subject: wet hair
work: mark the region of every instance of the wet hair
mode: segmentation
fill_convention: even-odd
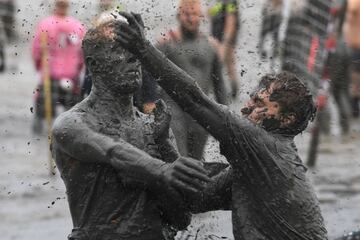
[[[316,113],[317,108],[314,102],[313,97],[306,85],[295,75],[289,72],[284,72],[274,75],[265,75],[261,80],[259,86],[261,88],[266,88],[268,91],[272,85],[272,92],[269,99],[271,101],[278,102],[280,109],[280,114],[289,115],[293,114],[295,118],[293,123],[282,128],[278,130],[283,134],[297,135],[298,134],[305,130],[309,122],[314,120]]]
[[[114,41],[110,36],[106,36],[106,29],[109,28],[114,27],[117,22],[127,22],[125,18],[121,16],[116,12],[111,12],[101,15],[96,22],[93,28],[89,29],[85,35],[82,43],[82,47],[85,59],[90,56],[92,56],[94,52],[103,50],[103,47],[107,44],[105,43],[110,43]]]
[[[110,42],[110,41],[111,40],[106,38],[103,32],[103,27],[105,26],[100,26],[98,27],[89,29],[85,35],[83,40],[82,43],[82,47],[85,59],[90,56],[93,56],[94,51],[99,50],[101,50],[105,43]]]

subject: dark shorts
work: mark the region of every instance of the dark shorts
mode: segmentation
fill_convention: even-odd
[[[81,101],[81,97],[80,94],[76,94],[71,92],[67,92],[62,89],[59,85],[59,81],[55,80],[52,80],[51,83],[52,112],[52,116],[56,116],[56,106],[59,105],[63,106],[67,111],[69,109],[77,103]],[[40,118],[44,118],[45,116],[45,98],[44,89],[43,85],[39,85],[36,90],[35,108],[35,112],[36,116]]]

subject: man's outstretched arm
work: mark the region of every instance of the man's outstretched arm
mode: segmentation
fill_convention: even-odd
[[[227,148],[236,149],[232,154],[231,158],[226,158],[234,169],[249,169],[253,170],[252,175],[247,171],[243,172],[250,178],[268,179],[270,183],[274,180],[271,177],[274,171],[286,177],[291,175],[289,170],[279,166],[282,162],[278,163],[278,150],[275,146],[276,142],[273,136],[264,129],[255,125],[248,120],[242,117],[231,113],[229,109],[209,99],[200,89],[193,78],[169,60],[159,51],[146,40],[139,22],[141,21],[140,15],[125,13],[120,14],[127,18],[128,23],[119,23],[115,29],[117,37],[116,41],[139,58],[143,64],[154,77],[159,78],[159,83],[162,87],[172,98],[176,102],[212,135],[220,142],[222,146]]]
[[[229,110],[208,98],[200,89],[193,78],[169,60],[157,49],[149,42],[144,38],[140,22],[136,14],[120,13],[128,20],[129,24],[123,23],[119,23],[116,27],[117,41],[124,47],[137,56],[141,61],[144,67],[157,79],[159,84],[170,96],[174,100],[200,124],[216,138],[221,141],[224,137],[224,128],[225,116],[224,112]]]
[[[193,178],[207,182],[209,180],[201,164],[191,159],[184,158],[180,158],[173,163],[166,163],[158,159],[151,157],[150,155],[121,139],[115,140],[112,138],[97,132],[90,128],[83,118],[80,113],[75,113],[70,111],[61,115],[55,122],[53,128],[53,137],[55,149],[59,149],[77,160],[96,163],[102,163],[111,165],[121,173],[124,177],[128,177],[151,185],[165,184],[183,191],[192,192],[196,192],[204,187],[198,182],[192,181]]]
[[[191,198],[188,201],[189,208],[192,213],[200,213],[209,211],[220,210],[231,210],[232,196],[232,191],[233,175],[231,167],[227,167],[219,172],[219,173],[212,177],[213,182],[206,185],[205,189],[200,192],[200,194],[195,195]]]

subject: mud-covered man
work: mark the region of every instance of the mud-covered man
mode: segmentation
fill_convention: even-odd
[[[222,104],[227,104],[225,84],[222,75],[221,65],[218,48],[218,44],[216,40],[201,33],[200,28],[202,9],[200,0],[180,0],[177,12],[177,17],[179,24],[178,28],[171,30],[160,39],[157,48],[165,54],[169,59],[195,79],[197,83],[205,94],[209,95],[214,92],[215,99]],[[209,134],[175,103],[164,90],[159,90],[159,97],[165,101],[170,108],[172,115],[171,128],[174,134],[180,154],[183,156],[188,156],[199,160],[203,158],[203,153]],[[156,80],[149,79],[147,81],[156,84]]]
[[[208,98],[200,89],[192,78],[170,61],[147,41],[143,33],[142,28],[132,14],[120,13],[128,19],[129,24],[122,24],[117,31],[117,42],[136,55],[151,74],[158,79],[160,85],[177,103],[206,129],[220,142],[221,152],[227,159],[233,169],[224,171],[222,179],[232,177],[232,199],[231,203],[234,234],[235,239],[288,240],[327,240],[327,234],[319,207],[319,203],[305,174],[306,170],[299,157],[294,142],[294,137],[306,128],[309,121],[313,119],[316,109],[311,95],[306,87],[296,76],[286,72],[271,76],[267,76],[262,79],[258,89],[254,93],[242,111],[243,115],[236,114],[224,106],[216,103]]]
[[[88,31],[83,42],[83,47],[86,64],[93,77],[93,87],[89,96],[75,107],[59,116],[54,124],[53,131],[53,152],[58,167],[66,186],[69,204],[74,227],[69,239],[84,240],[101,240],[120,239],[149,240],[170,239],[168,229],[174,227],[180,229],[186,227],[190,220],[189,215],[184,209],[178,194],[192,194],[202,188],[202,181],[209,181],[200,162],[190,159],[180,157],[170,147],[168,135],[164,130],[162,123],[164,117],[157,112],[155,122],[136,111],[133,105],[132,96],[141,84],[140,62],[129,52],[122,48],[113,40],[116,21],[112,20]],[[157,111],[161,112],[163,105],[159,105]]]

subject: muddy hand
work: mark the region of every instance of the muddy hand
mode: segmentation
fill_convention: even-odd
[[[181,157],[170,164],[165,164],[160,170],[161,179],[161,183],[169,186],[173,187],[181,192],[188,193],[196,193],[204,189],[206,183],[211,182],[211,179],[207,175],[207,173],[201,162],[190,158]]]
[[[147,41],[144,34],[144,24],[139,14],[123,12],[119,12],[119,14],[127,19],[128,23],[121,22],[117,22],[115,29],[116,37],[116,41],[124,48],[136,55],[139,55],[144,50]]]
[[[154,127],[154,134],[155,139],[159,140],[163,140],[169,138],[169,131],[171,119],[171,114],[167,106],[164,101],[160,99],[156,101],[156,107],[154,111],[155,118]]]

